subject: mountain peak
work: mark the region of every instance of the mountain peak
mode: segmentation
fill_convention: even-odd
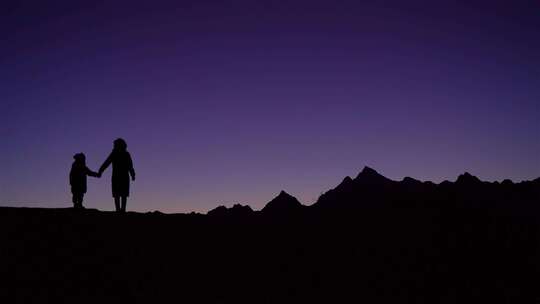
[[[294,197],[285,191],[283,190],[281,190],[277,197],[273,199],[281,198],[285,198],[287,199],[294,198]]]
[[[228,208],[222,205],[215,208],[207,212],[207,215],[212,216],[218,216],[233,215],[240,216],[252,214],[253,212],[252,208],[248,205],[234,204],[232,208]]]
[[[359,176],[371,176],[375,175],[379,176],[380,174],[374,169],[370,167],[367,166],[366,165],[358,175]]]
[[[512,185],[514,184],[512,180],[508,179],[504,179],[501,183],[503,185]]]
[[[418,180],[407,176],[403,178],[402,182],[406,184],[421,184],[422,182]]]
[[[456,181],[456,183],[463,184],[470,184],[479,183],[481,182],[479,178],[467,172],[466,172],[463,174],[459,175]]]
[[[279,194],[280,195],[288,195],[288,193],[286,191],[282,190],[281,190]]]
[[[350,176],[346,176],[342,181],[336,188],[340,188],[347,187],[352,184],[353,180]]]
[[[389,181],[390,180],[380,174],[375,170],[367,166],[366,165],[360,173],[359,173],[355,179],[356,182],[367,183],[377,183]]]
[[[303,206],[295,197],[282,190],[277,196],[268,203],[265,206],[261,211],[264,212],[279,213],[290,210],[294,210],[298,209]]]

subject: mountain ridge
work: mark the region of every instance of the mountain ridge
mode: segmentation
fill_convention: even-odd
[[[428,203],[426,201],[436,202],[449,204],[448,197],[466,191],[472,197],[482,196],[489,192],[494,192],[488,196],[491,197],[504,193],[503,199],[509,195],[519,197],[519,191],[531,196],[531,192],[538,195],[539,189],[534,190],[528,189],[540,184],[540,178],[530,181],[514,182],[506,178],[501,182],[486,182],[468,172],[459,175],[454,182],[446,180],[439,183],[435,183],[431,181],[423,181],[407,176],[400,181],[389,179],[371,167],[365,166],[354,179],[349,176],[344,177],[340,183],[325,192],[311,205],[302,204],[298,199],[283,190],[259,211],[252,211],[251,213],[261,212],[268,214],[277,214],[287,212],[294,212],[302,209],[348,207],[377,206],[371,203],[358,206],[359,202],[377,202],[383,204],[394,204],[400,201]],[[224,213],[233,213],[232,210],[226,211],[225,207],[219,206]],[[208,212],[214,213],[217,208]],[[525,198],[531,200],[537,197]]]

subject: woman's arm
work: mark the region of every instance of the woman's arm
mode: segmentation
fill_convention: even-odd
[[[133,162],[131,157],[129,153],[127,154],[128,156],[128,169],[130,174],[133,181],[135,180],[135,171],[133,167]]]
[[[101,175],[107,168],[112,162],[112,152],[107,158],[103,164],[102,164],[100,168],[99,167],[98,175]]]

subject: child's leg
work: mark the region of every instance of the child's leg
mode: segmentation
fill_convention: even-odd
[[[127,199],[127,197],[126,196],[122,196],[121,199],[121,211],[124,212],[126,211]]]
[[[78,193],[74,193],[73,196],[72,201],[74,205],[74,208],[82,208],[82,204],[83,196],[85,194]]]
[[[121,208],[120,210],[120,198],[119,196],[115,196],[114,198],[115,208],[117,212],[120,212]]]

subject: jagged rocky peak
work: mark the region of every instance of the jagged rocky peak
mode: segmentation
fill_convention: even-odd
[[[227,212],[227,208],[225,206],[221,205],[207,212],[207,215],[222,215],[226,213]]]
[[[211,216],[218,216],[230,214],[237,215],[244,215],[249,214],[253,212],[252,208],[248,205],[235,204],[230,208],[228,208],[222,205],[217,207],[214,209],[210,210],[207,214]]]
[[[342,183],[349,183],[353,181],[353,180],[350,176],[346,176],[343,180]]]
[[[409,184],[422,184],[422,182],[418,180],[407,176],[403,178],[402,183]]]
[[[346,176],[342,181],[336,188],[336,189],[340,188],[347,187],[353,183],[353,179],[349,176]]]
[[[512,185],[514,184],[512,180],[508,179],[504,179],[501,183],[503,185],[507,186]]]
[[[233,207],[229,208],[232,210],[240,210],[249,211],[253,211],[251,207],[248,205],[234,204]]]
[[[367,166],[366,165],[363,169],[357,176],[354,180],[357,182],[368,183],[373,183],[389,181],[389,179],[380,174],[375,170]]]
[[[453,185],[453,183],[447,180],[445,180],[441,182],[440,181],[439,186],[448,187]]]
[[[463,174],[459,175],[456,181],[456,183],[461,184],[468,184],[481,183],[481,180],[477,177],[467,172],[466,172]]]
[[[291,210],[298,209],[303,206],[295,197],[282,190],[277,196],[268,203],[265,206],[261,211],[264,212],[279,212],[287,210]]]
[[[380,174],[374,169],[370,167],[367,166],[366,165],[358,175],[357,178],[359,177],[368,176],[380,176]]]
[[[277,197],[288,197],[286,198],[294,197],[286,192],[287,191],[282,190],[281,190]]]

